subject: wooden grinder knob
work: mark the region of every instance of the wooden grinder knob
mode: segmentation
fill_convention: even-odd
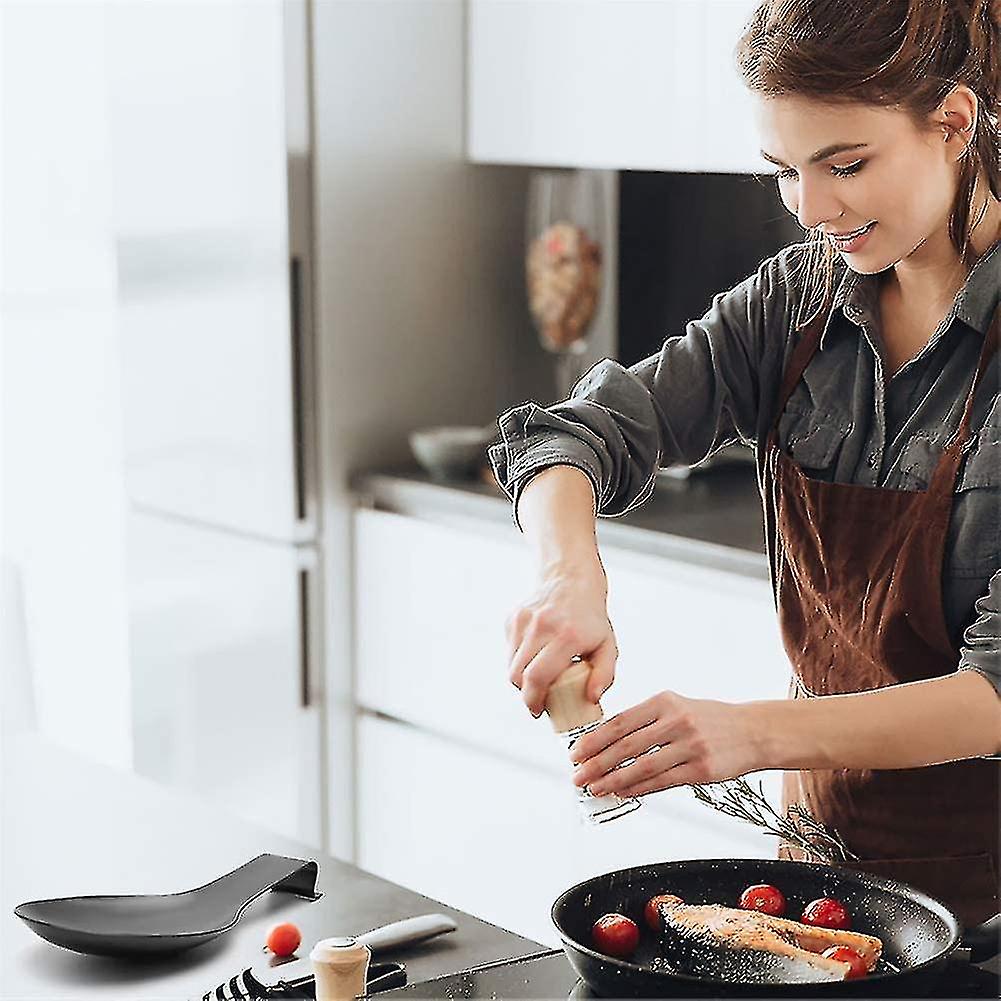
[[[574,663],[561,674],[548,690],[545,709],[557,733],[564,733],[585,725],[599,721],[603,718],[603,712],[600,706],[588,700],[586,696],[587,683],[592,669],[588,661],[583,660]]]

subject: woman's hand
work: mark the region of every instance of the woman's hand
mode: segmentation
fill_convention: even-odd
[[[578,740],[571,749],[572,760],[580,766],[574,771],[574,782],[580,786],[587,785],[593,794],[615,793],[621,796],[636,796],[685,784],[705,784],[732,778],[763,767],[756,732],[749,719],[748,706],[687,698],[665,690],[638,705],[615,716]],[[616,767],[630,758],[636,761],[621,768]]]
[[[529,601],[515,609],[506,622],[505,628],[508,644],[509,674],[511,682],[522,691],[523,699],[533,715],[539,716],[544,708],[548,689],[558,676],[569,667],[574,656],[579,655],[590,661],[592,668],[586,695],[595,703],[612,682],[618,652],[612,627],[607,614],[607,581],[598,556],[592,560],[552,565],[543,573],[541,586]]]

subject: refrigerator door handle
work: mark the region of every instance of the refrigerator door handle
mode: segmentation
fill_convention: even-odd
[[[303,396],[305,370],[304,343],[304,332],[303,261],[299,255],[291,254],[289,261],[289,278],[293,425],[293,453],[296,515],[300,523],[308,518],[307,504],[305,423],[306,417]]]
[[[315,365],[310,282],[311,278],[309,257],[302,253],[293,252],[289,259],[290,343],[292,391],[292,449],[297,537],[300,541],[313,540],[318,524],[316,443],[315,432],[316,408]]]

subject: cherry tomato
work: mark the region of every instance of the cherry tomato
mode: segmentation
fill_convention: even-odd
[[[266,946],[271,952],[280,957],[288,957],[295,953],[301,942],[301,932],[294,923],[283,923],[272,928],[267,937]]]
[[[865,977],[868,972],[866,962],[860,954],[851,948],[840,946],[832,946],[822,953],[823,957],[847,964],[851,967],[845,979],[854,979]]]
[[[644,919],[646,924],[655,932],[660,932],[663,927],[663,923],[658,906],[663,903],[683,903],[680,897],[669,894],[661,894],[653,897],[646,903],[644,910]]]
[[[845,931],[851,927],[850,916],[843,903],[833,898],[819,898],[806,905],[801,917],[801,922],[813,926]]]
[[[629,918],[617,913],[611,913],[603,916],[596,921],[592,929],[592,940],[596,948],[605,954],[623,958],[629,956],[635,949],[639,942],[640,935],[638,925]]]
[[[740,896],[739,905],[742,909],[758,911],[772,916],[779,917],[784,916],[786,909],[786,901],[784,895],[777,887],[767,884],[756,884],[746,888]]]

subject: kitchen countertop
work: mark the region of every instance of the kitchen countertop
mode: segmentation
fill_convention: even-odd
[[[406,917],[437,911],[452,916],[458,925],[457,931],[397,953],[381,953],[378,962],[402,960],[413,983],[501,959],[542,953],[545,947],[315,851],[306,846],[234,818],[203,801],[187,797],[135,775],[90,762],[33,735],[5,736],[2,747],[2,818],[0,822],[0,894],[3,916],[0,931],[0,998],[72,1001],[88,998],[172,1001],[197,997],[246,968],[263,961],[262,944],[272,924],[294,920],[303,932],[305,955],[315,940],[334,935],[358,933]],[[318,888],[325,895],[315,903],[283,893],[267,893],[250,906],[230,933],[169,961],[131,962],[75,954],[43,941],[12,913],[16,904],[27,900],[83,894],[169,893],[199,886],[265,852],[318,860]]]
[[[354,933],[419,913],[444,912],[457,920],[458,931],[396,953],[381,953],[378,961],[405,961],[411,986],[386,993],[387,998],[588,998],[564,955],[312,850],[304,845],[230,817],[205,802],[183,796],[137,776],[90,762],[29,734],[5,738],[1,747],[3,808],[0,830],[0,895],[4,911],[0,943],[0,998],[60,1001],[95,998],[170,1001],[195,998],[262,959],[261,943],[271,925],[293,919],[302,929],[305,944],[333,934]],[[267,894],[250,906],[232,931],[171,961],[131,962],[78,955],[43,942],[12,914],[15,904],[28,899],[91,893],[171,892],[197,886],[263,852],[317,859],[322,898],[314,903],[284,894]],[[998,997],[997,959],[977,967],[951,967],[933,997]]]
[[[761,509],[754,468],[749,464],[729,464],[694,472],[685,480],[660,475],[653,493],[641,506],[621,517],[599,517],[597,527],[599,544],[662,556],[764,580],[768,579]],[[352,477],[351,486],[360,505],[452,524],[475,522],[508,526],[514,539],[518,532],[512,521],[510,501],[495,483],[484,480],[440,481],[414,466],[361,472]]]

